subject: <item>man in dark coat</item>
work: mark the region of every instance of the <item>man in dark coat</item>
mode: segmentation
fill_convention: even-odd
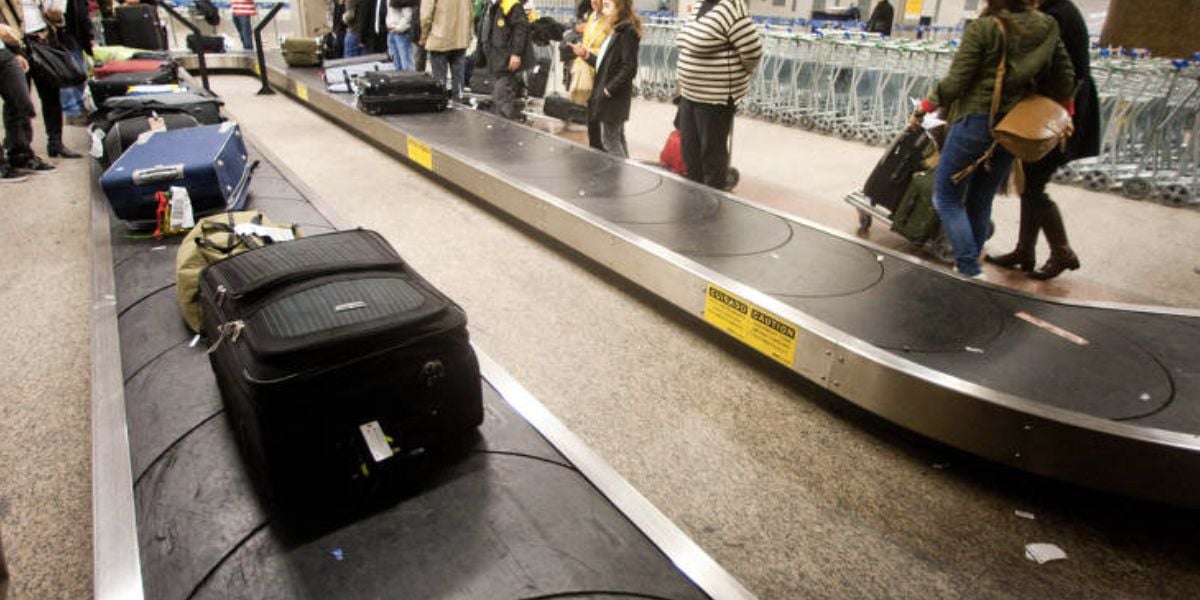
[[[880,33],[887,37],[891,35],[894,18],[894,9],[888,0],[881,0],[875,7],[868,20],[867,27],[867,31]]]
[[[86,70],[83,54],[92,54],[93,33],[92,23],[89,17],[88,0],[67,0],[64,15],[65,19],[64,36],[59,37],[79,65]],[[75,125],[86,125],[86,107],[84,103],[84,83],[74,88],[63,88],[60,92],[60,98],[67,123]]]
[[[497,112],[506,119],[523,120],[523,110],[524,82],[519,73],[533,64],[529,39],[529,23],[523,2],[519,0],[494,0],[485,7],[479,26],[479,49],[488,69],[493,73],[493,101]]]

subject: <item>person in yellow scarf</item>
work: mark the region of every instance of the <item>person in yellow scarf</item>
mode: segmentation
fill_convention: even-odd
[[[602,0],[591,0],[591,10],[577,28],[581,35],[581,46],[592,54],[598,54],[604,42],[612,32],[612,24],[602,16]],[[569,91],[572,102],[586,106],[592,94],[596,67],[591,66],[582,58],[577,57],[571,64],[572,77]],[[592,146],[602,151],[604,148],[598,144],[601,137],[599,131],[592,132],[593,127],[598,127],[598,122],[594,125],[589,120],[589,140],[597,140]]]

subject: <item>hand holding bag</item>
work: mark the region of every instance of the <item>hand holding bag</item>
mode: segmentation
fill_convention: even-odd
[[[568,92],[572,102],[581,105],[586,105],[593,92],[595,71],[591,66],[581,59],[577,59],[572,64],[572,76]]]

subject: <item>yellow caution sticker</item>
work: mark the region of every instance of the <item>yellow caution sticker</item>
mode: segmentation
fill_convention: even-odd
[[[295,82],[295,92],[297,97],[301,100],[306,102],[309,100],[307,87],[303,83]]]
[[[407,139],[407,151],[409,159],[429,170],[433,171],[433,156],[430,147],[426,144],[410,136]]]
[[[727,333],[758,351],[790,367],[794,360],[797,338],[797,329],[795,325],[770,312],[756,306],[730,292],[712,284],[707,284],[704,314],[705,321]]]
[[[256,76],[260,76],[261,72],[259,66],[257,62],[256,62],[252,64],[252,69]]]

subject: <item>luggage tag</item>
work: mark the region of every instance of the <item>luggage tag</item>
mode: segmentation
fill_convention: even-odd
[[[183,187],[170,186],[170,226],[171,230],[189,230],[194,227],[195,223],[193,209],[187,189]]]
[[[393,456],[394,453],[389,442],[378,421],[373,421],[360,425],[360,432],[364,441],[367,445],[373,459],[376,463],[381,462]]]
[[[242,236],[248,235],[270,240],[272,242],[279,242],[290,241],[295,239],[291,228],[265,226],[249,223],[240,223],[235,225],[234,230],[237,235]]]
[[[103,142],[105,136],[105,132],[98,128],[91,131],[91,145],[89,153],[92,157],[98,160],[102,159],[104,153]]]
[[[156,117],[150,117],[147,119],[149,127],[151,131],[162,132],[167,130],[166,122],[163,118],[155,116]]]

